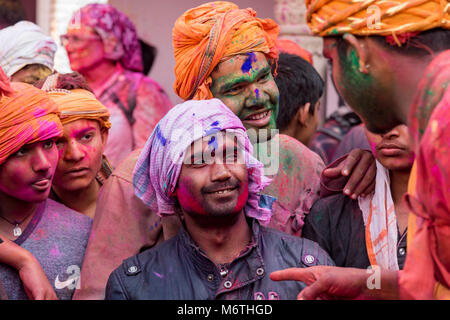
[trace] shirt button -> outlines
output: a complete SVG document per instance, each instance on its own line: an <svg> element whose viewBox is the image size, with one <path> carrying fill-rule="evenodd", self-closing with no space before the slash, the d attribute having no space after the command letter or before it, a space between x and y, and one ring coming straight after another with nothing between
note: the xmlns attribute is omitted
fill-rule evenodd
<svg viewBox="0 0 450 320"><path fill-rule="evenodd" d="M227 289L231 288L232 284L231 281L225 281L224 284L223 284L226 289Z"/></svg>
<svg viewBox="0 0 450 320"><path fill-rule="evenodd" d="M128 272L131 273L136 273L138 269L136 266L132 266L128 268Z"/></svg>
<svg viewBox="0 0 450 320"><path fill-rule="evenodd" d="M257 268L256 273L259 277L260 276L264 274L264 268L260 267L261 268Z"/></svg>
<svg viewBox="0 0 450 320"><path fill-rule="evenodd" d="M311 255L307 255L304 257L304 261L306 264L310 264L314 263L315 259L315 257Z"/></svg>
<svg viewBox="0 0 450 320"><path fill-rule="evenodd" d="M264 295L262 293L258 292L256 293L255 294L255 300L265 300Z"/></svg>
<svg viewBox="0 0 450 320"><path fill-rule="evenodd" d="M212 282L214 279L214 275L212 274L210 274L207 276L207 280L210 282Z"/></svg>
<svg viewBox="0 0 450 320"><path fill-rule="evenodd" d="M404 248L399 248L398 252L400 256L401 256L405 255L406 251Z"/></svg>

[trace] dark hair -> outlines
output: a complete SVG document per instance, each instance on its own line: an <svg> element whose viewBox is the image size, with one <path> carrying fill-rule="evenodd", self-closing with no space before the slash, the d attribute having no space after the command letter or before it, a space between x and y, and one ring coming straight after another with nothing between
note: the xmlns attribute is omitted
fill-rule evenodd
<svg viewBox="0 0 450 320"><path fill-rule="evenodd" d="M58 74L57 84L55 89L63 89L67 90L82 89L89 91L93 93L93 91L90 87L85 79L80 73L76 72L71 72L73 73ZM35 83L34 86L41 89L43 87L44 83L47 78L45 78Z"/></svg>
<svg viewBox="0 0 450 320"><path fill-rule="evenodd" d="M389 44L384 36L369 36L370 38L375 40L381 46L398 54L414 56L420 57L423 56L444 51L450 49L450 30L446 30L441 28L435 28L420 33L409 38L401 47ZM342 37L338 37L337 46L338 53L341 58L345 56L348 47L348 43Z"/></svg>
<svg viewBox="0 0 450 320"><path fill-rule="evenodd" d="M147 43L141 39L138 39L141 47L141 51L143 64L143 74L148 75L151 69L157 54L157 48Z"/></svg>
<svg viewBox="0 0 450 320"><path fill-rule="evenodd" d="M279 111L277 119L277 128L281 130L287 127L299 109L309 102L311 106L309 112L314 115L314 108L317 102L323 94L324 81L312 65L301 57L295 55L284 53L279 54L277 73L275 80L279 90Z"/></svg>
<svg viewBox="0 0 450 320"><path fill-rule="evenodd" d="M0 29L13 25L20 21L27 19L24 7L21 1L17 0L0 0Z"/></svg>

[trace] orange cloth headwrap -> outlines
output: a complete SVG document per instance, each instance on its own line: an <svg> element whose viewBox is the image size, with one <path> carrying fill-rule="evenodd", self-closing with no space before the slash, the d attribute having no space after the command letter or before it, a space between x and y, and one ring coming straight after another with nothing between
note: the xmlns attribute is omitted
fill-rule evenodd
<svg viewBox="0 0 450 320"><path fill-rule="evenodd" d="M22 146L39 141L43 141L54 137L58 137L62 135L62 126L58 116L58 109L55 103L49 98L45 92L25 83L9 83L4 77L3 69L0 73L0 88L3 95L0 99L0 164L4 163L8 157L18 151Z"/></svg>
<svg viewBox="0 0 450 320"><path fill-rule="evenodd" d="M48 94L51 99L57 104L60 112L60 118L63 125L75 121L82 119L95 120L99 121L101 128L110 128L111 124L109 120L110 114L109 110L99 101L95 98L94 94L84 89L64 90L55 89L54 91L49 91Z"/></svg>
<svg viewBox="0 0 450 320"><path fill-rule="evenodd" d="M198 7L189 10L176 20L172 33L175 61L176 61L175 70L176 79L174 85L175 92L183 99L210 99L214 97L210 91L211 80L210 75L217 65L231 56L251 52L262 52L270 59L276 60L278 56L278 50L275 44L279 31L279 27L273 20L256 18L256 13L252 8L242 9L230 2L219 1L204 4Z"/></svg>
<svg viewBox="0 0 450 320"><path fill-rule="evenodd" d="M307 22L313 34L323 36L327 36L348 33L359 35L379 35L384 36L401 34L411 32L420 32L435 28L450 29L450 4L448 0L395 0L391 1L379 0L364 0L360 1L348 0L305 0L307 8Z"/></svg>

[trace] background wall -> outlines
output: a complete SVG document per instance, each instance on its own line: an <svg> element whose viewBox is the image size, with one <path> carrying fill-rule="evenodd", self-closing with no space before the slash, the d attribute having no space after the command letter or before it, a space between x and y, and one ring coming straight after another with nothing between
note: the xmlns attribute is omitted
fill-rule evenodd
<svg viewBox="0 0 450 320"><path fill-rule="evenodd" d="M157 56L149 75L154 79L160 83L169 95L173 103L178 103L182 100L173 92L174 74L174 68L175 62L173 56L173 50L171 41L172 37L172 29L176 19L187 10L206 2L205 0L129 0L131 1L118 0L109 0L109 3L128 15L128 16L135 24L137 28L139 37L156 47L158 51ZM257 13L258 17L274 19L274 0L233 0L241 8L252 7Z"/></svg>

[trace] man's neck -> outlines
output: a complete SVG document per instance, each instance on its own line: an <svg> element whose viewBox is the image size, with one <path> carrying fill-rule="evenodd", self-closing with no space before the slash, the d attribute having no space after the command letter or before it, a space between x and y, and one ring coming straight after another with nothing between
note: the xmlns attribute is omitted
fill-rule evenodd
<svg viewBox="0 0 450 320"><path fill-rule="evenodd" d="M221 223L207 225L198 223L191 217L185 214L185 220L186 228L194 242L198 245L215 264L222 264L229 263L236 259L240 254L248 245L251 239L251 229L247 222L243 211L238 214L233 222L225 225Z"/></svg>
<svg viewBox="0 0 450 320"><path fill-rule="evenodd" d="M410 170L405 170L401 171L390 171L390 180L391 182L390 187L393 200L394 203L398 226L401 233L403 233L407 226L408 225L409 211L406 205L402 200L403 196L407 191L408 183L410 174Z"/></svg>
<svg viewBox="0 0 450 320"><path fill-rule="evenodd" d="M85 78L91 88L95 91L102 87L103 84L113 75L116 70L116 64L112 61L104 59L90 69L79 70Z"/></svg>
<svg viewBox="0 0 450 320"><path fill-rule="evenodd" d="M40 203L34 203L22 201L0 192L0 216L12 222L16 221L21 222L20 227L24 230L33 216ZM13 226L4 219L0 219L0 230L2 233L7 235L12 234L11 229L12 231Z"/></svg>
<svg viewBox="0 0 450 320"><path fill-rule="evenodd" d="M76 190L67 190L59 189L54 186L53 189L56 194L62 203L68 207L76 211L86 215L92 218L95 216L96 203L100 186L99 182L95 178L88 187L82 189Z"/></svg>

